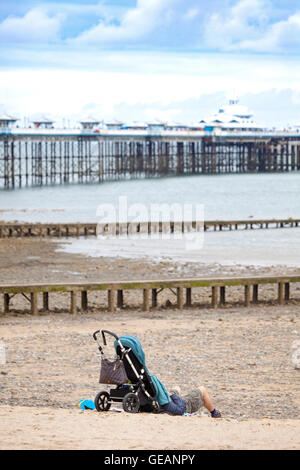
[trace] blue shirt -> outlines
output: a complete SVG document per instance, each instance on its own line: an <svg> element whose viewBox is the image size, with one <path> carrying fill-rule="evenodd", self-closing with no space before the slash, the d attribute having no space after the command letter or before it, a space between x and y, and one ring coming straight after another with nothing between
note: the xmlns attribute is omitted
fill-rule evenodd
<svg viewBox="0 0 300 470"><path fill-rule="evenodd" d="M170 396L170 402L162 406L163 410L172 415L183 415L186 411L186 403L180 397L175 394L174 394Z"/></svg>

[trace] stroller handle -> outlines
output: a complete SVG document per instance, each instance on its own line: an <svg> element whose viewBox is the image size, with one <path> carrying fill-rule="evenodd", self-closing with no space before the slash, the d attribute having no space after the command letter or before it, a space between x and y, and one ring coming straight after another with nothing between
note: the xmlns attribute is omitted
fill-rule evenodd
<svg viewBox="0 0 300 470"><path fill-rule="evenodd" d="M93 335L94 340L97 341L97 334L101 332L103 340L103 344L106 346L107 345L105 335L105 333L110 335L114 337L117 341L119 340L118 336L112 332L111 332L107 330L97 330Z"/></svg>
<svg viewBox="0 0 300 470"><path fill-rule="evenodd" d="M94 332L93 335L94 340L97 341L97 334L101 331L99 330L98 330Z"/></svg>

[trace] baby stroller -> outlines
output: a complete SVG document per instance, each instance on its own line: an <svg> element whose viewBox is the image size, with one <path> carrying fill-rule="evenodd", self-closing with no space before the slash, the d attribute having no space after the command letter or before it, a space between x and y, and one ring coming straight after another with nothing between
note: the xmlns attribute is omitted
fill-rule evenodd
<svg viewBox="0 0 300 470"><path fill-rule="evenodd" d="M110 392L104 391L100 391L95 398L95 406L98 411L108 411L113 403L122 403L123 409L130 413L136 413L140 411L153 412L158 412L160 408L157 401L156 390L151 379L150 375L145 367L144 354L139 341L134 336L125 336L120 338L115 334L106 330L97 330L93 335L94 340L97 342L99 350L101 354L101 370L99 382L117 385L115 388L110 389ZM117 361L110 361L106 358L102 347L98 339L98 333L101 333L104 346L107 346L105 334L110 335L115 338L114 346L117 356ZM122 372L117 378L113 376L113 372L118 365L118 368L121 362L124 374L122 379ZM105 378L105 382L101 380L104 364L106 369L112 371L112 376L107 377L108 373Z"/></svg>

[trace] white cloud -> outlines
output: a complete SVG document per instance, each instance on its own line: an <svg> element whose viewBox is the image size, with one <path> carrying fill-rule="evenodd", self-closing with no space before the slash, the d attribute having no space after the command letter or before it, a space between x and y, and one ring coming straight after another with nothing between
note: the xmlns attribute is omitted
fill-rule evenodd
<svg viewBox="0 0 300 470"><path fill-rule="evenodd" d="M42 42L51 42L57 40L62 21L64 17L60 14L50 17L40 9L32 9L23 17L8 16L0 25L0 40L4 42L35 42L38 44Z"/></svg>
<svg viewBox="0 0 300 470"><path fill-rule="evenodd" d="M198 16L200 12L198 8L191 8L187 10L187 11L183 16L185 20L193 20Z"/></svg>
<svg viewBox="0 0 300 470"><path fill-rule="evenodd" d="M227 14L215 13L211 14L206 23L204 35L206 44L209 48L213 48L225 51L241 51L264 52L288 52L295 51L299 52L300 42L300 12L297 12L286 19L272 23L270 18L271 16L272 6L269 0L240 0L237 4L232 7Z"/></svg>
<svg viewBox="0 0 300 470"><path fill-rule="evenodd" d="M210 15L205 25L204 36L207 46L211 48L215 48L223 50L232 50L240 47L241 41L251 38L257 39L260 37L260 33L267 21L266 11L267 11L268 2L261 0L242 0L232 7L227 14L216 12Z"/></svg>
<svg viewBox="0 0 300 470"><path fill-rule="evenodd" d="M124 40L136 40L142 38L155 29L159 28L162 25L166 25L172 18L172 7L177 0L138 0L136 8L129 9L120 20L120 24L108 23L102 20L97 25L79 35L76 39L70 41L78 44L95 43L115 43Z"/></svg>
<svg viewBox="0 0 300 470"><path fill-rule="evenodd" d="M69 39L68 43L75 45L109 45L115 47L122 45L156 47L165 46L180 49L212 50L227 51L274 52L285 52L287 46L289 51L299 52L300 38L300 12L289 10L290 17L281 17L288 14L274 8L272 0L238 0L222 2L210 2L206 5L204 1L196 0L137 0L136 7L109 14L103 10L98 24L81 33L75 38ZM100 3L98 7L100 16Z"/></svg>
<svg viewBox="0 0 300 470"><path fill-rule="evenodd" d="M152 120L171 121L176 120L176 119L181 113L181 109L179 108L170 108L168 105L168 109L156 108L145 108L144 110L144 114L147 118L146 121Z"/></svg>
<svg viewBox="0 0 300 470"><path fill-rule="evenodd" d="M1 75L0 100L8 113L23 116L30 116L35 113L43 113L57 119L64 117L77 119L84 114L89 113L104 119L113 117L129 121L155 118L190 121L214 111L214 105L204 113L201 107L197 113L196 104L204 95L229 94L234 90L239 97L248 94L261 94L261 104L264 96L272 90L278 91L286 89L292 90L291 109L299 111L300 81L300 65L292 59L245 55L245 56L221 54L209 55L159 53L155 54L134 53L130 54L99 52L99 64L110 64L99 71L91 71L88 65L81 70L69 70L64 67L57 69L22 69L2 70ZM284 98L277 100L276 93L272 92L273 100L279 105L284 103ZM265 119L282 119L281 116L274 116L270 113ZM122 62L122 74L116 66L126 59L127 67Z"/></svg>
<svg viewBox="0 0 300 470"><path fill-rule="evenodd" d="M269 0L212 0L208 2L201 0L136 0L136 6L128 9L128 2L116 3L103 0L95 4L90 0L85 3L56 2L40 3L40 6L31 10L22 17L10 16L0 23L0 40L4 43L12 42L21 44L30 42L38 46L42 43L53 43L60 39L60 32L63 33L59 46L65 48L75 48L82 53L81 45L99 50L101 46L108 46L115 49L124 46L152 49L166 47L173 50L204 50L264 52L300 52L300 5L298 12L295 4L285 7ZM64 20L65 30L61 28Z"/></svg>
<svg viewBox="0 0 300 470"><path fill-rule="evenodd" d="M262 52L267 51L272 52L277 51L284 52L291 52L291 50L300 50L300 12L292 15L286 20L280 21L270 26L266 32L261 38L254 40L246 40L241 42L240 49Z"/></svg>

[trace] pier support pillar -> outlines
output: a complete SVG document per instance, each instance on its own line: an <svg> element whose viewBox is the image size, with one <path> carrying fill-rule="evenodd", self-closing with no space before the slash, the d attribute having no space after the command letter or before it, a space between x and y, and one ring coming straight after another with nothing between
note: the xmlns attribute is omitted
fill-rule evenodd
<svg viewBox="0 0 300 470"><path fill-rule="evenodd" d="M158 297L157 289L152 289L152 308L156 308L157 306L157 295Z"/></svg>
<svg viewBox="0 0 300 470"><path fill-rule="evenodd" d="M284 286L284 299L286 302L290 300L290 283L285 283Z"/></svg>
<svg viewBox="0 0 300 470"><path fill-rule="evenodd" d="M250 295L250 285L245 285L245 306L248 307L249 307L251 302Z"/></svg>
<svg viewBox="0 0 300 470"><path fill-rule="evenodd" d="M31 313L34 315L38 315L38 308L37 301L38 299L37 294L36 292L32 292L31 295Z"/></svg>
<svg viewBox="0 0 300 470"><path fill-rule="evenodd" d="M220 305L225 305L226 301L226 290L225 286L221 286L220 289Z"/></svg>
<svg viewBox="0 0 300 470"><path fill-rule="evenodd" d="M71 291L71 300L70 313L72 314L76 314L77 312L77 293L75 291Z"/></svg>
<svg viewBox="0 0 300 470"><path fill-rule="evenodd" d="M118 290L117 293L117 307L119 308L123 308L124 297L123 294L123 290Z"/></svg>
<svg viewBox="0 0 300 470"><path fill-rule="evenodd" d="M177 290L177 308L182 309L183 307L183 289L182 287L178 287Z"/></svg>
<svg viewBox="0 0 300 470"><path fill-rule="evenodd" d="M109 312L113 313L115 310L115 290L113 289L109 289L108 292L108 308Z"/></svg>
<svg viewBox="0 0 300 470"><path fill-rule="evenodd" d="M143 289L143 311L144 311L148 312L150 309L150 301L149 303L150 297L150 289Z"/></svg>
<svg viewBox="0 0 300 470"><path fill-rule="evenodd" d="M279 305L283 305L283 294L284 286L283 282L279 282L278 285L278 301Z"/></svg>
<svg viewBox="0 0 300 470"><path fill-rule="evenodd" d="M279 284L278 282L278 299L279 305L283 305L284 303L284 283L280 282Z"/></svg>
<svg viewBox="0 0 300 470"><path fill-rule="evenodd" d="M87 291L82 291L81 294L81 307L82 311L87 311L88 309L88 298Z"/></svg>
<svg viewBox="0 0 300 470"><path fill-rule="evenodd" d="M43 309L46 311L50 310L49 309L49 294L48 292L44 292L43 295Z"/></svg>
<svg viewBox="0 0 300 470"><path fill-rule="evenodd" d="M218 293L217 286L212 286L212 306L213 308L217 308L218 302Z"/></svg>
<svg viewBox="0 0 300 470"><path fill-rule="evenodd" d="M186 305L187 307L191 307L192 305L192 289L190 288L186 288Z"/></svg>
<svg viewBox="0 0 300 470"><path fill-rule="evenodd" d="M254 304L258 303L258 285L256 284L254 285L253 286L253 302Z"/></svg>
<svg viewBox="0 0 300 470"><path fill-rule="evenodd" d="M9 294L5 293L4 296L4 313L9 313L9 308L10 298Z"/></svg>

